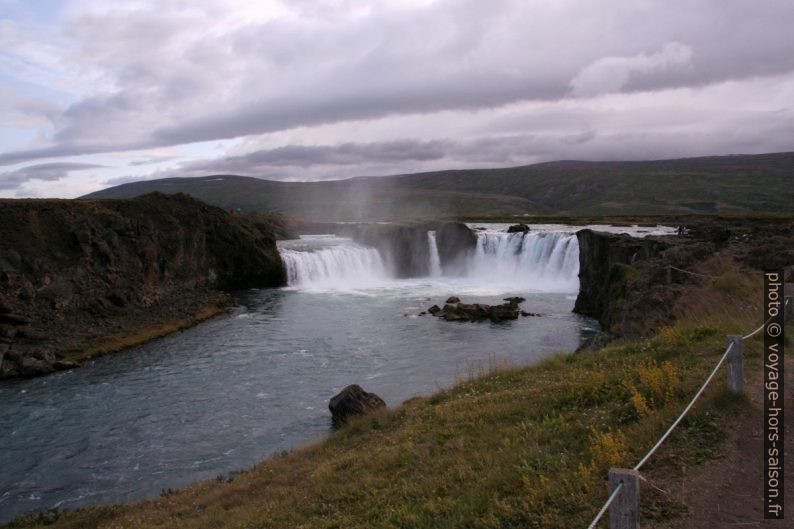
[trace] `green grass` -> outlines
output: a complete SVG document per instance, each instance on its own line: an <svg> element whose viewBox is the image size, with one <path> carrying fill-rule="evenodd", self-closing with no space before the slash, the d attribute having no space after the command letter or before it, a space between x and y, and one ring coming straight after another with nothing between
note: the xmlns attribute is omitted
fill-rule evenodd
<svg viewBox="0 0 794 529"><path fill-rule="evenodd" d="M124 506L96 507L58 514L53 528L157 527L162 528L417 528L584 528L606 498L606 478L609 467L632 467L662 434L699 387L724 350L725 335L749 330L758 324L760 285L722 262L721 279L706 282L681 297L678 324L664 328L652 339L615 343L600 350L553 357L533 367L515 368L494 362L480 374L429 397L412 399L399 407L360 418L332 435L310 446L265 461L244 472L166 494L155 500ZM719 455L726 427L750 405L743 399L727 394L723 378L718 376L699 404L643 470L645 476L670 475ZM686 508L650 487L643 488L642 513L644 527L682 514ZM761 340L756 337L745 344L748 370L760 370ZM28 528L44 525L41 515L34 515L9 527ZM730 302L733 310L710 310Z"/></svg>

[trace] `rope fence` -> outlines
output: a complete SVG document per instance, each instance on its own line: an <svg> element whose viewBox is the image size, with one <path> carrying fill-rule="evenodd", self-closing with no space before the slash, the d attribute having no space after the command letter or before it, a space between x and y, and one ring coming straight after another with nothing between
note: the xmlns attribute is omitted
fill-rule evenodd
<svg viewBox="0 0 794 529"><path fill-rule="evenodd" d="M694 272L675 267L676 266L668 265L668 269L674 270L691 275L700 277L709 278L716 278L716 276L708 275Z"/></svg>
<svg viewBox="0 0 794 529"><path fill-rule="evenodd" d="M657 442L639 462L633 468L633 470L639 470L650 458L669 436L676 427L691 409L697 400L703 393L718 371L733 348L735 342L731 342L712 371L703 384L688 404L664 434L660 438Z"/></svg>
<svg viewBox="0 0 794 529"><path fill-rule="evenodd" d="M621 481L613 491L606 502L601 508L587 529L594 529L602 517L622 488L623 484Z"/></svg>
<svg viewBox="0 0 794 529"><path fill-rule="evenodd" d="M728 386L733 393L743 393L743 365L742 342L751 338L765 328L772 318L772 316L756 329L746 335L729 335L727 347L712 371L687 405L671 425L640 461L631 469L611 469L609 477L613 490L590 524L587 529L594 529L610 507L610 529L634 529L639 527L639 504L638 485L639 479L645 479L639 475L639 471L665 441L692 408L716 375L722 365L728 361ZM784 310L786 319L791 319L791 307L792 297L785 297ZM713 277L682 270L669 266L673 269L704 277ZM613 505L617 499L619 505Z"/></svg>

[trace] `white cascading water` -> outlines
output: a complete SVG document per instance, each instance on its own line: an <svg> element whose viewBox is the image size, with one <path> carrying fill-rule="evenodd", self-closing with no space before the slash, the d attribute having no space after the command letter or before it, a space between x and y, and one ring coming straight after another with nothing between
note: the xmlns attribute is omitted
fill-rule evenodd
<svg viewBox="0 0 794 529"><path fill-rule="evenodd" d="M579 250L576 234L559 232L523 233L507 233L503 231L482 231L477 233L478 240L474 254L466 264L464 274L448 278L443 275L435 231L428 231L427 240L429 255L429 276L439 282L439 287L449 291L449 280L462 290L512 292L522 291L578 292ZM331 236L305 236L298 240L278 243L287 272L289 286L312 290L350 291L396 286L396 282L387 264L376 249L360 245L348 239Z"/></svg>
<svg viewBox="0 0 794 529"><path fill-rule="evenodd" d="M387 269L377 249L362 246L345 239L330 237L302 237L299 245L292 247L284 245L279 248L287 273L288 285L296 287L341 290L349 290L380 285L389 276Z"/></svg>
<svg viewBox="0 0 794 529"><path fill-rule="evenodd" d="M576 235L568 233L527 233L479 232L474 258L469 265L468 275L484 281L509 282L518 287L523 287L533 290L565 292L577 292L579 287L578 275L579 269L579 247Z"/></svg>
<svg viewBox="0 0 794 529"><path fill-rule="evenodd" d="M428 241L430 261L430 277L439 277L442 275L442 271L440 257L438 250L435 231L428 231Z"/></svg>

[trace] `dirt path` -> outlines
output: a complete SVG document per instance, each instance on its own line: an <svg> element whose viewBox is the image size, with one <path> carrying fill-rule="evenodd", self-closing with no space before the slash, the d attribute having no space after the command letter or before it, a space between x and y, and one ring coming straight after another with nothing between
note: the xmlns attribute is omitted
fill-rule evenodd
<svg viewBox="0 0 794 529"><path fill-rule="evenodd" d="M762 372L752 372L747 375L746 387L753 406L752 411L736 419L734 429L729 432L721 456L688 472L686 480L680 478L666 481L666 488L674 499L687 507L687 513L680 518L664 524L653 524L655 528L683 529L720 528L794 528L794 351L788 350L785 360L785 455L786 461L785 478L786 520L763 520L763 407Z"/></svg>

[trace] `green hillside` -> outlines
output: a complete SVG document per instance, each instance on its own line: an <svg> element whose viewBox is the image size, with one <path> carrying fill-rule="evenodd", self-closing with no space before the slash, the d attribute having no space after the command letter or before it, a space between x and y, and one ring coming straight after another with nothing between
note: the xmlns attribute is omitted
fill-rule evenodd
<svg viewBox="0 0 794 529"><path fill-rule="evenodd" d="M503 169L454 170L382 177L362 177L339 181L317 182L281 182L231 175L218 175L196 178L173 178L130 183L93 193L83 198L127 198L153 191L188 193L206 202L230 209L275 211L298 217L317 220L372 220L414 217L472 216L529 214L536 215L579 214L656 214L781 212L794 210L794 152L758 155L743 155L635 162L600 162L560 161Z"/></svg>

